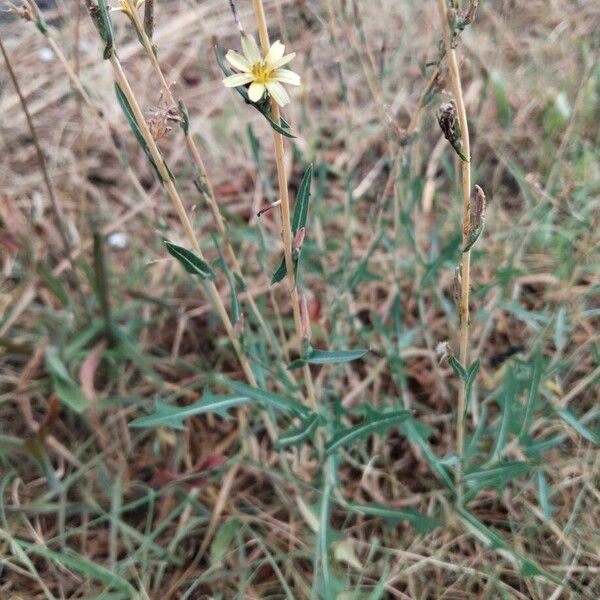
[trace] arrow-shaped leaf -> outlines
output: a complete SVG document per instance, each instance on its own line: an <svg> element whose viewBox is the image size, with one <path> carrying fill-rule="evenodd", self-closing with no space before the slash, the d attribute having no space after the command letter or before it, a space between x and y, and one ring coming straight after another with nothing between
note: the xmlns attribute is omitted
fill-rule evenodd
<svg viewBox="0 0 600 600"><path fill-rule="evenodd" d="M188 406L181 407L169 405L160 400L156 400L155 410L154 414L136 419L130 423L130 427L156 427L165 426L177 429L184 429L183 420L188 417L209 413L215 413L224 418L229 418L228 410L248 403L252 400L249 397L240 395L216 396L209 393L200 401Z"/></svg>
<svg viewBox="0 0 600 600"><path fill-rule="evenodd" d="M349 445L360 439L367 437L371 434L376 432L380 433L392 427L395 427L408 419L412 415L411 411L403 410L382 413L369 408L362 423L348 428L338 429L325 447L325 455L328 456L341 447Z"/></svg>
<svg viewBox="0 0 600 600"><path fill-rule="evenodd" d="M478 490L488 487L493 487L501 490L509 481L526 473L528 473L530 468L528 463L520 461L512 461L494 465L485 469L469 471L464 474L463 478L465 482L470 488L470 492L465 500L474 497Z"/></svg>
<svg viewBox="0 0 600 600"><path fill-rule="evenodd" d="M444 524L438 519L431 517L411 508L401 510L391 509L381 505L375 504L365 505L354 503L348 503L348 508L364 515L372 516L381 518L393 526L402 521L407 521L420 533L426 533Z"/></svg>
<svg viewBox="0 0 600 600"><path fill-rule="evenodd" d="M298 402L289 398L264 390L247 385L243 383L231 380L225 377L219 377L219 380L236 392L244 395L258 402L286 413L293 413L304 418L311 414L310 410Z"/></svg>
<svg viewBox="0 0 600 600"><path fill-rule="evenodd" d="M306 440L311 438L319 423L319 415L312 413L302 421L302 423L300 427L288 430L279 437L276 443L276 449L284 448L292 445L297 446Z"/></svg>

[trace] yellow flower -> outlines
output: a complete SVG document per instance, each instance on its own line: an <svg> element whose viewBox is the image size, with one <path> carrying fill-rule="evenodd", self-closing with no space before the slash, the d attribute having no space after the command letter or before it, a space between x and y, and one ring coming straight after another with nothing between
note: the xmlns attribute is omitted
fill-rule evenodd
<svg viewBox="0 0 600 600"><path fill-rule="evenodd" d="M227 77L222 81L226 87L237 87L250 83L248 91L249 99L253 102L258 102L266 92L272 97L279 106L284 106L291 100L282 84L300 85L300 76L293 71L280 68L294 58L295 53L284 55L285 46L278 40L273 43L263 59L254 37L243 32L241 40L243 55L230 49L226 55L226 59L239 73Z"/></svg>

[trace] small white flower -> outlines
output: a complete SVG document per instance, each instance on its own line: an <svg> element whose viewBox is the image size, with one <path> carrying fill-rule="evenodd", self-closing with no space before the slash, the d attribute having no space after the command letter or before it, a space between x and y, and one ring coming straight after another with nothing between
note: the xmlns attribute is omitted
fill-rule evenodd
<svg viewBox="0 0 600 600"><path fill-rule="evenodd" d="M264 58L263 58L255 40L250 34L242 33L241 40L243 55L230 49L226 55L227 61L240 72L225 78L223 82L226 87L237 87L250 83L248 91L249 99L253 102L257 102L262 98L266 91L280 107L286 105L290 100L289 96L282 84L300 85L300 75L290 70L281 68L295 57L295 53L284 55L285 46L278 40L273 43Z"/></svg>

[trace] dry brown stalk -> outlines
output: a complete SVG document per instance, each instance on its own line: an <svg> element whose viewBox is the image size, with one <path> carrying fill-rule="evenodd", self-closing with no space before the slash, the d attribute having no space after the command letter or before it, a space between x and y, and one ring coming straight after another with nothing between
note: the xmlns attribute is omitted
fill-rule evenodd
<svg viewBox="0 0 600 600"><path fill-rule="evenodd" d="M455 101L461 136L462 146L462 151L468 160L461 160L462 188L462 248L466 246L469 238L470 228L471 203L470 199L471 191L470 144L468 124L456 51L452 42L445 0L438 0L438 6L453 95ZM469 323L470 263L471 251L462 252L459 309L460 328L459 339L459 361L466 369L468 365ZM459 393L457 407L456 452L459 459L456 470L457 498L458 502L462 502L462 460L464 453L464 440L466 397L466 382L461 378L459 385Z"/></svg>

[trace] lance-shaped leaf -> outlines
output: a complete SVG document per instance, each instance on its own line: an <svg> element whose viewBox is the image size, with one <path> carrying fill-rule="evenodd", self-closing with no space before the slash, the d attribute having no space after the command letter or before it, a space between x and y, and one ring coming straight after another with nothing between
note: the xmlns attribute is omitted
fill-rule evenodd
<svg viewBox="0 0 600 600"><path fill-rule="evenodd" d="M537 473L538 491L539 503L543 516L546 521L550 521L556 509L550 501L550 495L546 478L543 471L539 470Z"/></svg>
<svg viewBox="0 0 600 600"><path fill-rule="evenodd" d="M298 189L291 226L293 235L296 235L300 229L306 227L308 212L310 197L310 192L313 170L313 165L311 164L306 170L302 180Z"/></svg>
<svg viewBox="0 0 600 600"><path fill-rule="evenodd" d="M289 398L264 390L250 386L240 382L228 379L228 378L221 376L219 380L236 392L244 395L264 405L286 413L291 413L303 417L307 417L312 414L310 410L298 402Z"/></svg>
<svg viewBox="0 0 600 600"><path fill-rule="evenodd" d="M313 435L316 430L320 420L318 415L312 412L310 415L303 419L300 427L289 429L280 435L276 443L276 449L284 448L292 445L296 446L313 437Z"/></svg>
<svg viewBox="0 0 600 600"><path fill-rule="evenodd" d="M312 163L307 169L300 184L297 195L291 222L292 238L294 238L299 230L306 227L310 198L310 189L312 180L313 168ZM279 283L286 275L286 270L285 257L282 257L278 266L272 277L271 284ZM299 252L296 252L294 258L294 267L296 270L299 259Z"/></svg>
<svg viewBox="0 0 600 600"><path fill-rule="evenodd" d="M378 412L368 406L366 412L364 419L360 424L347 428L338 429L325 447L325 454L327 457L341 447L350 445L356 441L367 437L373 433L381 433L392 427L396 427L408 419L409 419L412 413L407 410L401 410L390 412Z"/></svg>
<svg viewBox="0 0 600 600"><path fill-rule="evenodd" d="M465 412L468 408L472 386L478 371L480 364L480 360L478 359L472 363L470 367L467 369L458 361L454 355L449 355L448 361L457 376L461 378L465 383L465 396L466 400L465 407Z"/></svg>
<svg viewBox="0 0 600 600"><path fill-rule="evenodd" d="M483 222L480 226L472 228L469 232L467 242L463 248L463 253L468 252L474 245L480 237L483 232L484 228Z"/></svg>
<svg viewBox="0 0 600 600"><path fill-rule="evenodd" d="M448 471L447 466L436 456L427 439L430 430L420 422L412 418L408 418L401 426L401 430L411 443L416 445L422 450L425 457L433 470L450 491L454 493L455 489L454 480L452 476Z"/></svg>
<svg viewBox="0 0 600 600"><path fill-rule="evenodd" d="M272 285L279 282L283 280L286 274L286 268L285 259L286 258L282 257L272 277L271 282Z"/></svg>
<svg viewBox="0 0 600 600"><path fill-rule="evenodd" d="M136 596L136 590L122 575L115 573L113 569L109 569L81 554L77 553L69 548L64 548L59 553L48 549L45 545L35 544L12 536L11 541L14 547L18 547L21 552L36 555L72 571L79 573L88 581L101 583L109 589L114 589L122 592L117 597L121 598L125 597L132 598ZM105 591L102 595L109 598L109 593Z"/></svg>
<svg viewBox="0 0 600 600"><path fill-rule="evenodd" d="M347 508L364 515L382 518L392 526L402 521L407 521L420 533L426 533L434 529L443 525L442 521L424 514L414 509L410 508L401 510L393 509L377 504L364 505L356 503L348 503Z"/></svg>
<svg viewBox="0 0 600 600"><path fill-rule="evenodd" d="M209 265L194 252L185 248L176 245L166 240L165 239L164 243L169 253L178 260L187 272L198 276L202 279L206 279L215 280L215 275Z"/></svg>
<svg viewBox="0 0 600 600"><path fill-rule="evenodd" d="M180 126L186 136L188 136L189 132L189 114L186 106L181 98L178 102L178 111L180 118Z"/></svg>
<svg viewBox="0 0 600 600"><path fill-rule="evenodd" d="M51 380L53 390L57 397L66 405L74 411L80 413L88 408L89 402L80 386L75 382L68 372L66 367L62 361L57 347L51 346L46 349L45 358L45 366Z"/></svg>
<svg viewBox="0 0 600 600"><path fill-rule="evenodd" d="M540 576L559 585L561 580L545 571L533 561L510 547L501 535L490 529L464 508L461 507L457 509L462 523L466 530L489 547L495 550L514 564L518 566L523 577L531 577Z"/></svg>
<svg viewBox="0 0 600 600"><path fill-rule="evenodd" d="M230 417L228 410L248 403L252 400L248 396L238 395L215 396L209 392L204 395L202 400L196 403L182 407L170 405L165 403L161 400L157 399L155 407L155 412L151 415L136 419L130 423L130 427L161 427L165 426L177 429L184 429L183 422L185 418L202 414L214 413L226 419Z"/></svg>
<svg viewBox="0 0 600 600"><path fill-rule="evenodd" d="M272 119L270 101L262 99L257 102L251 101L248 94L247 88L243 86L238 86L233 88L244 100L248 104L252 106L263 115L272 128L280 134L289 138L296 138L289 130L289 124L280 116L280 123L278 124ZM215 43L215 54L218 65L226 76L230 76L234 73L227 63L222 49L218 43Z"/></svg>
<svg viewBox="0 0 600 600"><path fill-rule="evenodd" d="M242 313L236 287L236 280L224 257L220 247L214 234L211 234L214 244L219 256L219 259L213 263L213 266L221 269L225 275L229 285L230 289L231 320L233 324L236 324L242 315Z"/></svg>
<svg viewBox="0 0 600 600"><path fill-rule="evenodd" d="M580 422L572 412L566 409L559 409L555 412L562 420L574 429L585 439L597 445L600 445L600 436Z"/></svg>
<svg viewBox="0 0 600 600"><path fill-rule="evenodd" d="M474 498L478 491L485 488L492 487L501 492L508 482L515 478L528 473L530 468L528 463L520 461L509 461L497 464L485 469L475 470L464 473L463 478L466 484L470 489L468 494L465 495L465 501Z"/></svg>
<svg viewBox="0 0 600 600"><path fill-rule="evenodd" d="M98 0L98 8L90 13L94 21L96 27L101 38L105 43L105 48L103 54L103 58L106 60L110 59L114 51L113 30L112 23L107 5L105 0Z"/></svg>
<svg viewBox="0 0 600 600"><path fill-rule="evenodd" d="M369 349L342 350L336 350L330 351L310 348L304 357L294 360L287 368L291 370L302 367L307 364L321 365L326 364L333 364L344 363L359 359L369 352Z"/></svg>

